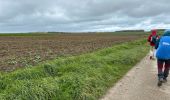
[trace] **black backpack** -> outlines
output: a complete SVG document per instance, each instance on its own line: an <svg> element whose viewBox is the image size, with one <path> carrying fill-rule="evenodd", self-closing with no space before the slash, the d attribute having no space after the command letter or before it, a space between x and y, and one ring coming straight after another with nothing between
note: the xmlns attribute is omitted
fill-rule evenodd
<svg viewBox="0 0 170 100"><path fill-rule="evenodd" d="M155 44L157 40L157 36L155 35L151 37L151 43L154 43Z"/></svg>

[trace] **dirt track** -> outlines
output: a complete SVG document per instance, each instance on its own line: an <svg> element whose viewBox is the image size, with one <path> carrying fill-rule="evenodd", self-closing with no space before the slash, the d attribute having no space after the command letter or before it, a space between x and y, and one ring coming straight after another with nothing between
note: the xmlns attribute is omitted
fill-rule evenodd
<svg viewBox="0 0 170 100"><path fill-rule="evenodd" d="M163 86L159 87L157 85L157 71L156 60L151 61L150 59L149 61L149 56L146 56L144 59L131 70L127 74L124 78L119 81L114 87L110 89L102 99L103 100L170 100L170 78L167 80L169 80L168 82L163 84Z"/></svg>

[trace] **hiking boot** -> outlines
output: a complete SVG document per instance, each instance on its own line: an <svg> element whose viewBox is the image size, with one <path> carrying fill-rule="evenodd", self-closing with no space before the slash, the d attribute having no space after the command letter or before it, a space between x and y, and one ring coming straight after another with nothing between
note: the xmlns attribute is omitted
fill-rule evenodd
<svg viewBox="0 0 170 100"><path fill-rule="evenodd" d="M158 84L157 84L159 87L162 86L162 81L158 81Z"/></svg>
<svg viewBox="0 0 170 100"><path fill-rule="evenodd" d="M158 82L157 84L158 86L162 86L163 81L162 77Z"/></svg>
<svg viewBox="0 0 170 100"><path fill-rule="evenodd" d="M163 78L163 83L166 83L167 82L167 78Z"/></svg>

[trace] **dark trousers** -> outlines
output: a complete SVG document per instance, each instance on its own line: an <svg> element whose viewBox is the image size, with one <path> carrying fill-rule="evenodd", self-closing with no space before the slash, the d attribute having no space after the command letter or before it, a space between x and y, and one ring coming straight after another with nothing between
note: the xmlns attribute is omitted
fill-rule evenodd
<svg viewBox="0 0 170 100"><path fill-rule="evenodd" d="M167 78L169 74L170 62L170 58L169 60L165 60L159 59L157 60L158 70L158 76L159 80L161 78Z"/></svg>

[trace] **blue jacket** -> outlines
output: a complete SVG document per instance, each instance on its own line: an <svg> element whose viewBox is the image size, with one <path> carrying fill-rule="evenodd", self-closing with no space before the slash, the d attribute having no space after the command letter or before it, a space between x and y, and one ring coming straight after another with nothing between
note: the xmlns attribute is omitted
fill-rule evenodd
<svg viewBox="0 0 170 100"><path fill-rule="evenodd" d="M158 59L169 60L170 58L170 30L166 30L163 35L160 39L161 40L158 40L156 47L157 49L156 56Z"/></svg>

